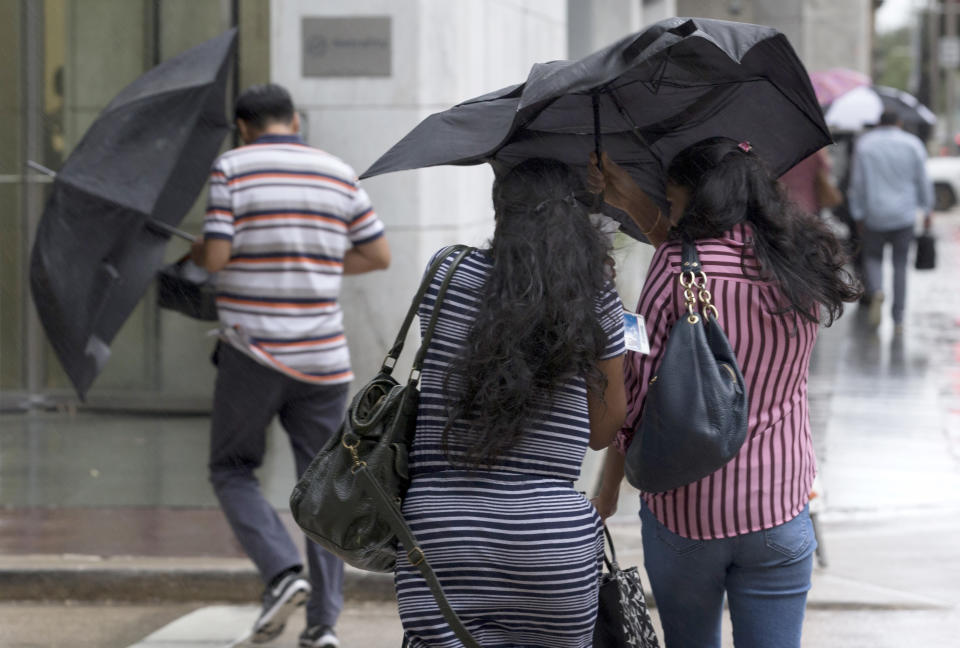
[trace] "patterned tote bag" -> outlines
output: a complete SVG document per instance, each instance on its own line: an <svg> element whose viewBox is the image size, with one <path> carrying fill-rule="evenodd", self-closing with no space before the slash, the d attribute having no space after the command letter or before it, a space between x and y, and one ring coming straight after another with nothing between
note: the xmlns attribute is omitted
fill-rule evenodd
<svg viewBox="0 0 960 648"><path fill-rule="evenodd" d="M645 600L638 568L634 566L622 571L617 563L613 541L608 529L604 526L606 543L611 557L603 556L608 571L602 575L599 591L599 607L593 642L594 648L656 648L660 647Z"/></svg>

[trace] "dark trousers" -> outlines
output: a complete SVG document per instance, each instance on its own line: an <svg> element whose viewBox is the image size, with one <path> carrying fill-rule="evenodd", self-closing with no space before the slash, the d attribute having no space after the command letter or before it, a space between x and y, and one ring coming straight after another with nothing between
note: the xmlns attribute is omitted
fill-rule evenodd
<svg viewBox="0 0 960 648"><path fill-rule="evenodd" d="M889 231L878 231L864 228L862 242L865 270L866 288L871 295L883 291L883 271L884 249L889 244L892 248L893 278L893 291L892 314L895 324L902 324L905 310L907 283L907 264L909 249L914 237L914 226L909 226Z"/></svg>
<svg viewBox="0 0 960 648"><path fill-rule="evenodd" d="M262 365L226 344L221 344L218 353L218 365L211 430L209 474L217 498L238 540L266 583L285 570L303 564L297 549L276 512L262 493L253 471L262 465L266 444L266 429L276 414L290 439L298 477L303 474L314 456L338 429L343 419L349 389L348 385L318 386L295 380L279 372ZM308 625L335 625L342 607L343 562L307 538L307 559L313 591L307 605Z"/></svg>

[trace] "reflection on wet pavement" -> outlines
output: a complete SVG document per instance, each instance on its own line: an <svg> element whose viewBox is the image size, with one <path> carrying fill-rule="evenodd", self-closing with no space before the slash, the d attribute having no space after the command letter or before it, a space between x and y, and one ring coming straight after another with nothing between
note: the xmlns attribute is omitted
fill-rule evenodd
<svg viewBox="0 0 960 648"><path fill-rule="evenodd" d="M93 413L61 414L35 413L0 416L0 507L216 507L217 503L207 479L208 417L156 416ZM283 432L271 427L266 460L258 475L271 501L277 505L285 505L293 485L290 453Z"/></svg>
<svg viewBox="0 0 960 648"><path fill-rule="evenodd" d="M55 554L243 557L221 512L207 480L208 417L140 416L126 414L33 412L0 416L0 554ZM293 483L292 462L283 432L271 427L264 466L257 473L272 504L285 509ZM287 513L283 519L290 529L297 528Z"/></svg>
<svg viewBox="0 0 960 648"><path fill-rule="evenodd" d="M927 272L913 271L909 277L907 319L903 333L895 333L888 311L878 332L867 326L865 309L853 305L839 322L821 334L811 371L810 388L814 435L827 495L828 510L832 516L860 513L938 508L960 511L960 292L951 285L960 267L960 219L956 214L942 216L936 228L939 238L938 269ZM891 280L888 266L887 286Z"/></svg>

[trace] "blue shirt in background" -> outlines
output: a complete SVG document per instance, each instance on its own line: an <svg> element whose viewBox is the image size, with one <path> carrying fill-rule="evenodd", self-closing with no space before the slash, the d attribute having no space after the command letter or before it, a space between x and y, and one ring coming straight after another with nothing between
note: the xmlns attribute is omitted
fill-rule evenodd
<svg viewBox="0 0 960 648"><path fill-rule="evenodd" d="M934 199L933 188L925 169L926 151L920 139L895 126L882 126L866 133L857 140L853 161L853 167L848 194L848 203L852 218L857 221L863 221L866 227L875 231L890 231L914 225L918 210L928 213L933 209Z"/></svg>

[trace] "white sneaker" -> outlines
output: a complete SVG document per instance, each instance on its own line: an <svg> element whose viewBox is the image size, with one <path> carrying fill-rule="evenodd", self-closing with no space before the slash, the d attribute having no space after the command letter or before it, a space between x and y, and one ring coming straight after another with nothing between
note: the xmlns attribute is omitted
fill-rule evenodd
<svg viewBox="0 0 960 648"><path fill-rule="evenodd" d="M338 639L334 631L331 627L322 625L317 625L306 628L301 634L298 643L299 648L339 648L340 644Z"/></svg>
<svg viewBox="0 0 960 648"><path fill-rule="evenodd" d="M294 572L289 574L273 587L268 587L263 596L263 605L261 613L254 625L251 642L256 644L269 642L281 634L290 615L294 612L296 608L305 604L312 589L309 581L298 572Z"/></svg>

